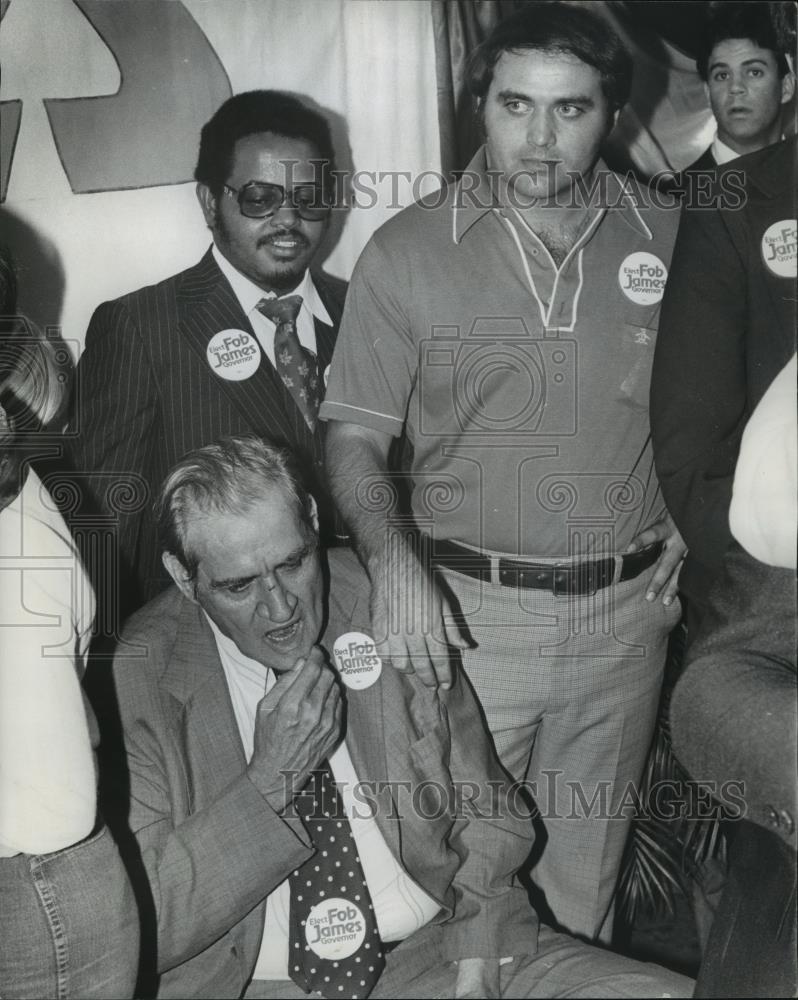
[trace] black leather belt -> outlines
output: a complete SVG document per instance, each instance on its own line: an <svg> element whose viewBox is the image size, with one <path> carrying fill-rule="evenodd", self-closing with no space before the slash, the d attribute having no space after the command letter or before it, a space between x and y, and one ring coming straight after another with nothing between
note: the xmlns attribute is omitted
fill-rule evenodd
<svg viewBox="0 0 798 1000"><path fill-rule="evenodd" d="M470 577L490 582L492 559L498 562L498 579L500 584L515 588L548 590L556 596L590 595L614 582L616 569L616 558L609 557L589 562L545 564L528 563L500 557L492 557L447 540L435 540L431 559L438 565ZM623 556L619 583L633 579L656 562L662 552L663 542L659 541L639 551Z"/></svg>

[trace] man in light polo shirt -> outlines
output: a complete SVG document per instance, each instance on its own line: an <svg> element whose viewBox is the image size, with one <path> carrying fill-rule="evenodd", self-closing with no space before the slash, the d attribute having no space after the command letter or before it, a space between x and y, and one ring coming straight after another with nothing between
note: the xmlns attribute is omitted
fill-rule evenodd
<svg viewBox="0 0 798 1000"><path fill-rule="evenodd" d="M446 688L455 649L478 693L500 757L513 776L532 781L549 839L532 874L554 920L572 932L608 941L612 930L612 900L634 796L654 726L668 634L679 618L676 579L684 548L664 508L652 462L648 414L649 380L660 306L678 220L678 211L645 206L640 189L624 185L599 161L599 151L631 89L631 62L616 35L592 11L557 4L536 6L503 22L474 56L471 80L487 139L458 185L400 213L372 237L353 276L321 417L330 421L326 454L330 482L371 580L374 624L394 663ZM405 431L413 444L412 525L399 509L386 459L392 440Z"/></svg>

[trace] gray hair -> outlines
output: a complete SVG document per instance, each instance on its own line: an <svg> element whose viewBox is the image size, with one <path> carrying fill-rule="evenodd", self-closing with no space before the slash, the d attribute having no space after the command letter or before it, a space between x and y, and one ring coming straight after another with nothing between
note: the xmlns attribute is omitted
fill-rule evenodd
<svg viewBox="0 0 798 1000"><path fill-rule="evenodd" d="M217 443L198 449L184 456L172 469L161 486L155 505L161 549L176 556L193 581L197 573L198 559L186 546L187 527L197 513L219 513L242 514L264 498L270 489L277 488L295 505L301 522L309 533L316 534L313 498L304 485L290 453L254 436L234 436L220 439Z"/></svg>

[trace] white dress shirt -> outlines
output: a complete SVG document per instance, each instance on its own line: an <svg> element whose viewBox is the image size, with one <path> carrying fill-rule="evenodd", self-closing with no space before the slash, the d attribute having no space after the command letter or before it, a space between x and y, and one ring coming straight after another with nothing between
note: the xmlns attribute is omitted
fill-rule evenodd
<svg viewBox="0 0 798 1000"><path fill-rule="evenodd" d="M716 164L722 165L735 159L741 155L730 147L721 141L716 133L711 146L711 151Z"/></svg>
<svg viewBox="0 0 798 1000"><path fill-rule="evenodd" d="M385 943L403 940L430 921L440 911L440 906L409 877L392 853L374 819L365 815L364 800L355 798L354 788L358 780L346 743L342 742L329 757L330 767L348 816L373 905L380 936ZM247 761L252 758L257 705L276 682L274 672L243 654L231 639L223 635L206 615L214 636L224 672ZM265 922L260 952L255 967L254 978L258 980L289 980L288 961L290 888L287 877L267 898Z"/></svg>
<svg viewBox="0 0 798 1000"><path fill-rule="evenodd" d="M274 344L275 324L255 308L261 299L279 297L272 293L267 293L235 268L214 245L212 251L215 260L223 274L230 284L248 320L263 351L273 366L275 362ZM297 334L303 347L317 355L314 316L331 327L332 321L313 282L310 272L306 270L297 287L287 294L300 295L303 301L297 320Z"/></svg>

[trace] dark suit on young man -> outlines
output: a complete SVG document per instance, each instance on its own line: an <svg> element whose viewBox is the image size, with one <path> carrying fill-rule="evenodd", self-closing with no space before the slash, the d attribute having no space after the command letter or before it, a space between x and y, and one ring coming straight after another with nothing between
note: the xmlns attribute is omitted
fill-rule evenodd
<svg viewBox="0 0 798 1000"><path fill-rule="evenodd" d="M702 199L702 204L706 205L710 203L715 182L715 172L718 166L711 145L693 162L674 175L667 173L652 182L659 192L673 196L681 200L690 202Z"/></svg>
<svg viewBox="0 0 798 1000"><path fill-rule="evenodd" d="M246 331L257 345L252 327L210 249L197 265L167 279L100 305L93 315L78 368L71 452L79 486L93 508L114 513L121 561L122 612L135 609L169 582L161 566L151 499L169 469L187 452L211 443L226 435L253 433L288 447L321 484L324 424L311 432L294 400L263 351L256 372L237 382L214 374L207 352L209 341L221 331ZM330 363L343 304L344 283L314 274L313 281L334 325L315 320L318 363L323 373ZM332 537L332 504L319 503L327 539Z"/></svg>
<svg viewBox="0 0 798 1000"><path fill-rule="evenodd" d="M711 144L698 158L689 165L683 169L682 174L709 171L714 170L718 165L713 154Z"/></svg>
<svg viewBox="0 0 798 1000"><path fill-rule="evenodd" d="M755 405L795 351L796 283L794 275L776 273L766 262L764 236L771 226L796 219L795 168L796 140L789 140L737 159L727 168L746 172L744 205L728 203L726 207L684 209L663 301L652 375L650 413L655 462L665 501L689 549L680 583L693 608L705 606L710 587L720 571L731 538L728 523L733 478L742 432Z"/></svg>

